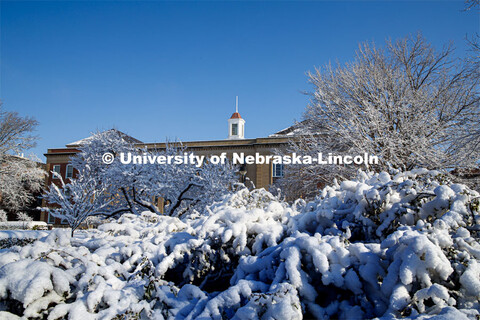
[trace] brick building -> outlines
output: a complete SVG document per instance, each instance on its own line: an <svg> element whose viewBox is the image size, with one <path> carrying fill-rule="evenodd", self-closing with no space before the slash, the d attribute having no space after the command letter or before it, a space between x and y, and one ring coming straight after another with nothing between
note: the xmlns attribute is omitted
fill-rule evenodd
<svg viewBox="0 0 480 320"><path fill-rule="evenodd" d="M276 150L285 148L292 134L292 129L288 128L264 138L245 139L245 121L240 115L237 109L228 120L228 134L227 138L223 140L193 141L181 142L186 149L200 156L220 155L225 152L230 160L233 153L243 153L246 155L272 155ZM89 137L69 144L64 148L48 149L46 155L46 169L49 173L46 179L46 186L56 182L52 177L52 171L58 172L64 180L74 177L75 173L69 162L70 157L79 152L79 148L82 144L93 137ZM250 180L256 188L268 188L275 180L283 175L283 165L263 164L247 164L239 167L239 180ZM146 148L150 150L160 150L166 148L166 143L145 143L123 133L117 132L127 141L133 143L140 148ZM43 212L41 219L49 223L60 224L59 220L52 217L48 217Z"/></svg>

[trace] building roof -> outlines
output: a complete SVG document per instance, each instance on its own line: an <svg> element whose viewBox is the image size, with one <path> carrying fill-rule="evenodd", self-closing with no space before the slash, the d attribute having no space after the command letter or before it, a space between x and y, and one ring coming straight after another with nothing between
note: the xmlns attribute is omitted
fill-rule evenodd
<svg viewBox="0 0 480 320"><path fill-rule="evenodd" d="M238 112L234 112L236 113L233 113L230 119L241 119L241 117L239 113Z"/></svg>
<svg viewBox="0 0 480 320"><path fill-rule="evenodd" d="M33 155L30 157L25 157L23 154L19 155L4 154L0 156L0 163L5 162L14 161L28 163L35 164L38 166L44 166L45 164L39 159L35 156Z"/></svg>
<svg viewBox="0 0 480 320"><path fill-rule="evenodd" d="M297 122L291 126L277 132L268 136L269 137L290 137L305 134L306 130L306 120L299 122Z"/></svg>
<svg viewBox="0 0 480 320"><path fill-rule="evenodd" d="M90 141L94 138L109 133L114 132L118 134L121 138L127 142L136 144L140 143L144 143L143 142L128 135L116 129L112 129L105 131L96 133L86 138L70 143L65 146L70 147L76 147L81 146Z"/></svg>

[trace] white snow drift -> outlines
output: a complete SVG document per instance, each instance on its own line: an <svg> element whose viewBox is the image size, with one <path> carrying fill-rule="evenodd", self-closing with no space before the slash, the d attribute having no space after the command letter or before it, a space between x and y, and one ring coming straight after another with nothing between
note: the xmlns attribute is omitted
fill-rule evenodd
<svg viewBox="0 0 480 320"><path fill-rule="evenodd" d="M263 190L249 191L244 189L225 197L222 201L181 219L147 212L140 215L125 214L117 220L103 224L97 230L81 231L72 239L66 230L57 230L33 244L0 250L0 293L2 316L57 319L148 319L299 319L303 317L352 319L409 317L423 320L437 314L445 318L474 319L478 316L480 293L479 194L463 186L446 183L438 172L419 170L395 175L359 173L358 179L323 189L315 201L309 203L299 200L290 206Z"/></svg>

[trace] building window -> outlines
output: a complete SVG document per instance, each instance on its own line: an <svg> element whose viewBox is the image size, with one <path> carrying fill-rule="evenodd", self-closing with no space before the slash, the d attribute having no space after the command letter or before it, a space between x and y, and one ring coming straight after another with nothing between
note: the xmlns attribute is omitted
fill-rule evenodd
<svg viewBox="0 0 480 320"><path fill-rule="evenodd" d="M70 163L68 166L67 164L66 171L66 178L70 179L73 178L73 167Z"/></svg>
<svg viewBox="0 0 480 320"><path fill-rule="evenodd" d="M273 164L272 171L272 177L283 177L284 175L284 165L282 164Z"/></svg>
<svg viewBox="0 0 480 320"><path fill-rule="evenodd" d="M55 217L50 213L48 213L48 224L54 224L55 222Z"/></svg>
<svg viewBox="0 0 480 320"><path fill-rule="evenodd" d="M232 124L232 136L237 135L238 135L238 124Z"/></svg>
<svg viewBox="0 0 480 320"><path fill-rule="evenodd" d="M60 165L54 165L53 168L53 172L58 173L60 176ZM54 179L57 178L54 174L53 177Z"/></svg>

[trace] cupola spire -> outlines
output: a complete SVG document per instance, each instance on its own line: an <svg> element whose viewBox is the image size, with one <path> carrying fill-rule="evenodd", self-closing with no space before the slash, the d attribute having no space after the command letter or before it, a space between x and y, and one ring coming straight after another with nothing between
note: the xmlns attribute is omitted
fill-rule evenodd
<svg viewBox="0 0 480 320"><path fill-rule="evenodd" d="M238 112L238 96L236 96L235 113L234 112L229 120L228 118L228 139L244 139L245 120L242 118Z"/></svg>

